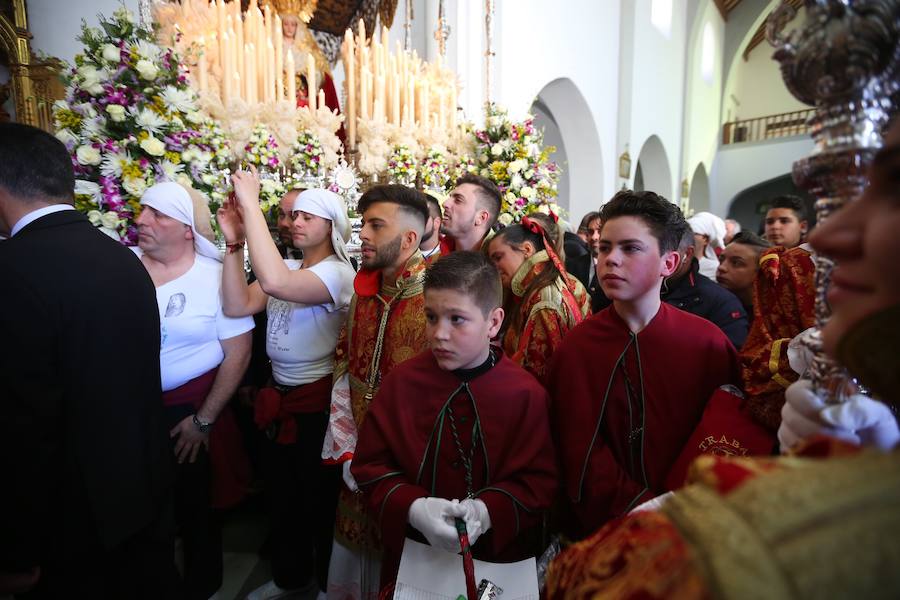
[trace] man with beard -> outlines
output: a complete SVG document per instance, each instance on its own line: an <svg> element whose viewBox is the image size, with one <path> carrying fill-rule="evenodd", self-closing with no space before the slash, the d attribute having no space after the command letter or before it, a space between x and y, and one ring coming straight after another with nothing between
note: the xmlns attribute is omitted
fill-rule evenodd
<svg viewBox="0 0 900 600"><path fill-rule="evenodd" d="M441 243L440 233L442 218L441 202L438 198L436 193L431 191L427 191L422 194L428 208L429 214L424 234L420 244L420 248L426 261L429 263L441 255L440 241Z"/></svg>
<svg viewBox="0 0 900 600"><path fill-rule="evenodd" d="M426 349L423 285L426 263L419 248L429 214L427 205L419 192L401 185L381 185L369 189L358 202L358 211L363 217L361 257L361 268L354 281L354 295L351 301L348 318L337 342L330 419L323 449L323 458L326 462L343 463L344 483L340 493L335 530L335 540L329 571L328 594L346 598L374 597L378 595L381 546L376 520L367 514L363 500L350 473L350 465L356 446L357 432L384 377L397 365Z"/></svg>
<svg viewBox="0 0 900 600"><path fill-rule="evenodd" d="M597 257L599 253L600 235L602 224L599 211L591 211L585 215L579 227L578 237L583 237L589 248L589 252L585 254L571 257L567 249L566 254L566 270L578 279L589 293L591 297L592 312L596 313L610 305L610 301L602 292L596 274Z"/></svg>
<svg viewBox="0 0 900 600"><path fill-rule="evenodd" d="M491 235L492 228L496 222L501 209L501 197L497 186L486 178L471 173L467 173L457 180L456 186L445 203L441 231L445 235L441 240L441 254L445 255L457 250L481 250Z"/></svg>
<svg viewBox="0 0 900 600"><path fill-rule="evenodd" d="M277 208L276 221L276 225L278 234L279 248L282 258L291 259L302 259L302 252L296 249L293 244L291 230L293 221L292 216L292 208L295 198L305 189L297 188L289 191L282 197Z"/></svg>

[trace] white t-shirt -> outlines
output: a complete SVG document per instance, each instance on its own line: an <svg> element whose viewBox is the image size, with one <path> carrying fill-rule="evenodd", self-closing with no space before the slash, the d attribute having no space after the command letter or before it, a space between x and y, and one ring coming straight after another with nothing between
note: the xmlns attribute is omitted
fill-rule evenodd
<svg viewBox="0 0 900 600"><path fill-rule="evenodd" d="M284 301L270 297L267 306L268 327L266 339L266 351L272 363L273 378L279 385L292 386L303 385L317 380L333 372L334 351L341 328L346 318L353 291L354 269L348 264L333 255L307 269L324 283L334 301L322 304L306 304ZM285 263L292 271L301 267L301 261L286 259Z"/></svg>
<svg viewBox="0 0 900 600"><path fill-rule="evenodd" d="M213 259L197 254L192 267L184 274L176 279L156 288L157 300L161 324L161 339L160 360L162 387L163 392L174 389L220 365L225 356L219 340L231 338L254 329L253 317L229 318L222 313L221 291L222 265ZM143 253L135 246L132 250L140 257Z"/></svg>

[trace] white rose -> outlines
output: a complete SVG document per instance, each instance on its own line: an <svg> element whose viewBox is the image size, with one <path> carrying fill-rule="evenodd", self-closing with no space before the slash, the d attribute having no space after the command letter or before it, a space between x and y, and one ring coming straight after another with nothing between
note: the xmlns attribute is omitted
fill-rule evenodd
<svg viewBox="0 0 900 600"><path fill-rule="evenodd" d="M149 137L140 142L140 147L149 154L153 156L162 156L165 152L165 144L160 140L150 135Z"/></svg>
<svg viewBox="0 0 900 600"><path fill-rule="evenodd" d="M187 120L191 123L196 124L201 123L203 119L203 115L198 111L188 111L185 116Z"/></svg>
<svg viewBox="0 0 900 600"><path fill-rule="evenodd" d="M508 213L502 213L498 218L499 223L504 226L509 226L513 221L513 216Z"/></svg>
<svg viewBox="0 0 900 600"><path fill-rule="evenodd" d="M483 164L487 163L488 161L488 156L483 154L479 156L479 162Z"/></svg>
<svg viewBox="0 0 900 600"><path fill-rule="evenodd" d="M106 111L110 117L113 122L120 122L124 121L126 112L125 108L123 106L116 104L111 104L106 106Z"/></svg>
<svg viewBox="0 0 900 600"><path fill-rule="evenodd" d="M66 145L73 144L79 140L70 130L66 129L62 129L56 132L55 137Z"/></svg>
<svg viewBox="0 0 900 600"><path fill-rule="evenodd" d="M517 189L522 186L525 182L521 175L517 173L512 176L510 183L510 188Z"/></svg>
<svg viewBox="0 0 900 600"><path fill-rule="evenodd" d="M504 149L500 142L492 146L491 151L492 155L497 156L501 155L503 153Z"/></svg>
<svg viewBox="0 0 900 600"><path fill-rule="evenodd" d="M101 222L102 218L100 211L96 210L91 210L86 215L93 226L99 226Z"/></svg>
<svg viewBox="0 0 900 600"><path fill-rule="evenodd" d="M117 229L120 223L120 220L118 216L115 212L106 212L101 216L100 221L102 226L113 230Z"/></svg>
<svg viewBox="0 0 900 600"><path fill-rule="evenodd" d="M506 202L510 204L514 202L517 198L517 197L514 192L510 191L506 191L504 198Z"/></svg>
<svg viewBox="0 0 900 600"><path fill-rule="evenodd" d="M99 150L89 146L79 146L76 152L76 157L79 163L83 165L98 165L101 161L101 154Z"/></svg>
<svg viewBox="0 0 900 600"><path fill-rule="evenodd" d="M127 192L132 196L139 199L143 194L147 187L145 180L141 178L127 177L123 181L123 186L126 192Z"/></svg>
<svg viewBox="0 0 900 600"><path fill-rule="evenodd" d="M108 43L103 45L102 52L102 56L105 61L112 63L118 63L120 60L120 49L116 46Z"/></svg>
<svg viewBox="0 0 900 600"><path fill-rule="evenodd" d="M534 169L527 169L523 174L523 176L527 179L531 179L534 175L535 173Z"/></svg>
<svg viewBox="0 0 900 600"><path fill-rule="evenodd" d="M181 158L182 162L186 163L190 163L193 159L196 152L193 146L181 152Z"/></svg>
<svg viewBox="0 0 900 600"><path fill-rule="evenodd" d="M78 196L89 196L95 201L99 199L101 194L101 188L97 183L85 180L77 179L75 181L74 193Z"/></svg>
<svg viewBox="0 0 900 600"><path fill-rule="evenodd" d="M100 78L98 70L93 66L88 64L77 68L76 73L81 77L83 81L99 81Z"/></svg>
<svg viewBox="0 0 900 600"><path fill-rule="evenodd" d="M141 59L136 63L135 68L142 79L149 81L153 81L157 76L160 69L150 61L145 59Z"/></svg>
<svg viewBox="0 0 900 600"><path fill-rule="evenodd" d="M508 166L508 173L516 173L520 171L526 167L528 163L523 159L519 159L511 162Z"/></svg>
<svg viewBox="0 0 900 600"><path fill-rule="evenodd" d="M521 189L520 193L522 197L528 200L534 199L536 195L536 191L532 188L528 186L526 186Z"/></svg>

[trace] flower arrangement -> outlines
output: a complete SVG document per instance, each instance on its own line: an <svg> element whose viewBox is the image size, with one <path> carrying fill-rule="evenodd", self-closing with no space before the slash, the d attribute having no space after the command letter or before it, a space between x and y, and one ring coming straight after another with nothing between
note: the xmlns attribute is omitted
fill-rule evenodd
<svg viewBox="0 0 900 600"><path fill-rule="evenodd" d="M478 173L498 185L502 196L501 214L498 221L505 225L520 221L522 217L536 211L546 212L557 194L559 167L548 158L556 149L551 146L543 147L543 134L535 129L532 116L520 123L511 122L506 111L492 103L486 107L485 128L474 132L476 140L475 153Z"/></svg>
<svg viewBox="0 0 900 600"><path fill-rule="evenodd" d="M123 7L117 10L110 19L100 16L100 29L83 26L79 40L85 47L75 58L75 65L66 77L66 98L54 104L53 111L57 135L71 153L76 176L76 208L89 215L92 222L113 237L129 245L137 244L137 231L133 222L143 192L157 181L174 180L208 193L215 184L218 170L215 145L208 143L203 115L197 109L196 97L188 86L185 72L176 53L157 46L152 33L137 26L130 12Z"/></svg>
<svg viewBox="0 0 900 600"><path fill-rule="evenodd" d="M450 171L446 149L441 146L431 146L419 166L419 170L422 182L424 186L430 188L443 189L446 185L450 177Z"/></svg>
<svg viewBox="0 0 900 600"><path fill-rule="evenodd" d="M295 175L306 175L317 176L322 165L323 149L317 136L310 132L306 131L300 133L293 145L291 156L289 160L291 168Z"/></svg>
<svg viewBox="0 0 900 600"><path fill-rule="evenodd" d="M282 164L278 156L279 147L273 136L268 131L264 125L257 124L253 129L244 150L243 162L247 165L253 165L259 170L260 186L260 206L265 211L278 204L285 192L285 188L281 180L279 169Z"/></svg>
<svg viewBox="0 0 900 600"><path fill-rule="evenodd" d="M412 185L416 179L417 173L417 163L412 151L406 144L399 144L394 146L388 159L387 173L391 181L405 185Z"/></svg>

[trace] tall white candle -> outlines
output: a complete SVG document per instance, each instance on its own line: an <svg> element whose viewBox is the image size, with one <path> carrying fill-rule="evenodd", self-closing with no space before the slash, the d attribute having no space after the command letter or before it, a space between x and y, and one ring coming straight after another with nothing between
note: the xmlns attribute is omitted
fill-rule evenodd
<svg viewBox="0 0 900 600"><path fill-rule="evenodd" d="M311 111L316 111L316 92L318 87L316 83L316 73L315 60L311 54L307 54L307 92L309 107Z"/></svg>
<svg viewBox="0 0 900 600"><path fill-rule="evenodd" d="M297 102L296 91L296 72L294 60L292 52L288 52L286 59L287 67L286 65L287 85L287 99L291 104L292 107L296 107Z"/></svg>

